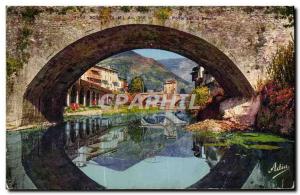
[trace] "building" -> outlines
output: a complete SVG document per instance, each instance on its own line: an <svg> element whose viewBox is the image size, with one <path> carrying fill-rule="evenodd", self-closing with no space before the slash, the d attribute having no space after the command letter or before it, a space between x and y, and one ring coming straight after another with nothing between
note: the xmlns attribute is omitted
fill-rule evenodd
<svg viewBox="0 0 300 195"><path fill-rule="evenodd" d="M119 78L118 72L117 70L110 67L105 67L96 65L95 67L96 67L100 70L99 72L101 76L101 87L114 91L118 91L121 90L122 86L122 84Z"/></svg>
<svg viewBox="0 0 300 195"><path fill-rule="evenodd" d="M104 67L97 65L86 71L72 86L68 91L66 103L67 106L70 106L71 103L79 104L84 106L99 105L102 94L111 93L117 91L127 92L128 86L126 79L119 77L117 70L109 67Z"/></svg>
<svg viewBox="0 0 300 195"><path fill-rule="evenodd" d="M129 91L128 90L128 83L126 78L123 78L119 76L120 85L121 87L120 86L120 91L125 92Z"/></svg>
<svg viewBox="0 0 300 195"><path fill-rule="evenodd" d="M212 91L220 86L218 84L217 82L212 75L208 74L210 73L202 67L201 66L197 66L192 69L192 74L191 72L192 77L192 81L195 82L195 87L201 86L205 86L209 88L210 91Z"/></svg>
<svg viewBox="0 0 300 195"><path fill-rule="evenodd" d="M97 66L95 66L91 68L83 74L80 78L80 80L81 80L101 86L101 78L102 80L101 69Z"/></svg>
<svg viewBox="0 0 300 195"><path fill-rule="evenodd" d="M167 94L176 94L177 92L177 81L174 79L169 80L165 81L164 85L163 86L163 92Z"/></svg>

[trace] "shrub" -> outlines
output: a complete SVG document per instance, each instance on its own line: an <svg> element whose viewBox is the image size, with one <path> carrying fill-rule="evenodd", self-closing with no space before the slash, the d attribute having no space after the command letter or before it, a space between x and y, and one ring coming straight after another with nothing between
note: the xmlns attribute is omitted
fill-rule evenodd
<svg viewBox="0 0 300 195"><path fill-rule="evenodd" d="M272 90L269 89L268 93L269 103L270 108L278 115L282 115L283 116L287 114L287 112L291 113L294 111L295 105L295 98L294 88L288 87L286 88L280 89L276 88Z"/></svg>
<svg viewBox="0 0 300 195"><path fill-rule="evenodd" d="M145 13L149 11L149 8L146 6L138 6L137 8L136 6L136 11L140 12Z"/></svg>
<svg viewBox="0 0 300 195"><path fill-rule="evenodd" d="M204 106L209 101L210 97L209 89L206 87L198 87L196 88L192 91L193 92L191 93L196 95L195 101L195 105L200 106Z"/></svg>
<svg viewBox="0 0 300 195"><path fill-rule="evenodd" d="M269 82L265 84L261 91L262 97L262 107L259 112L257 119L258 119L257 124L260 129L270 130L276 133L287 134L292 135L294 131L295 127L295 91L294 87L285 87L283 88L273 81L269 81Z"/></svg>
<svg viewBox="0 0 300 195"><path fill-rule="evenodd" d="M73 110L71 111L75 111L79 109L79 104L75 103L71 103L70 108Z"/></svg>
<svg viewBox="0 0 300 195"><path fill-rule="evenodd" d="M164 8L159 8L159 9L155 11L155 17L161 20L166 20L171 16L172 12L171 8L167 7L162 7Z"/></svg>
<svg viewBox="0 0 300 195"><path fill-rule="evenodd" d="M29 37L32 33L32 30L26 27L25 27L21 29L20 34L17 45L17 48L22 54L24 50L28 47L29 43ZM26 59L22 59L25 61L26 61Z"/></svg>
<svg viewBox="0 0 300 195"><path fill-rule="evenodd" d="M284 24L284 27L289 27L294 26L294 16L295 10L293 6L271 6L273 7L268 7L265 12L267 14L275 14L275 19L280 18L287 18L289 23L288 24Z"/></svg>
<svg viewBox="0 0 300 195"><path fill-rule="evenodd" d="M28 22L34 22L36 16L40 14L41 10L39 8L35 7L25 7L25 9L21 11L21 15L24 20Z"/></svg>
<svg viewBox="0 0 300 195"><path fill-rule="evenodd" d="M124 12L126 12L124 13L130 12L131 8L130 6L123 6L119 9Z"/></svg>
<svg viewBox="0 0 300 195"><path fill-rule="evenodd" d="M100 9L99 15L102 20L107 21L111 18L111 13L112 11L110 7L104 7Z"/></svg>
<svg viewBox="0 0 300 195"><path fill-rule="evenodd" d="M21 61L14 58L8 57L6 61L7 76L9 77L10 76L14 73L18 72L21 68L22 70L23 64Z"/></svg>
<svg viewBox="0 0 300 195"><path fill-rule="evenodd" d="M65 15L69 12L74 12L78 11L77 8L78 7L72 6L68 6L64 7L60 10L58 12L59 15Z"/></svg>
<svg viewBox="0 0 300 195"><path fill-rule="evenodd" d="M97 100L95 99L92 100L92 105L95 106L97 105Z"/></svg>
<svg viewBox="0 0 300 195"><path fill-rule="evenodd" d="M279 47L270 65L267 69L267 71L271 80L275 81L279 86L283 87L290 86L294 86L295 84L295 58L294 41L290 41L288 45L285 47Z"/></svg>

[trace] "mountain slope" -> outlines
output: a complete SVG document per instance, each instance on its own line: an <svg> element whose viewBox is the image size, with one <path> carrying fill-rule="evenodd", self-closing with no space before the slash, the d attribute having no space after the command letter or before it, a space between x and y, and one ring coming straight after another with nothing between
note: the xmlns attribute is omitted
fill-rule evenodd
<svg viewBox="0 0 300 195"><path fill-rule="evenodd" d="M147 58L140 55L132 51L128 51L113 56L102 61L97 65L104 66L109 66L114 68L118 70L120 76L125 77L129 81L136 76L142 76L145 81L146 87L151 90L160 91L163 89L163 84L166 80L171 79L176 79L178 83L178 93L182 87L187 91L190 91L191 87L190 83L168 70L165 66L151 58Z"/></svg>
<svg viewBox="0 0 300 195"><path fill-rule="evenodd" d="M192 82L190 73L191 73L193 67L197 66L197 64L193 61L186 58L175 58L171 59L167 59L159 60L158 62L164 65L167 69L175 74L180 76L183 79L189 82Z"/></svg>

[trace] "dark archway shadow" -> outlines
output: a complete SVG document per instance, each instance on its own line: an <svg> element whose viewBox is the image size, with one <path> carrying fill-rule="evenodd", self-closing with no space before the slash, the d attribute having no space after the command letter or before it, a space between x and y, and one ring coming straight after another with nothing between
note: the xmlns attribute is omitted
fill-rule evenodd
<svg viewBox="0 0 300 195"><path fill-rule="evenodd" d="M24 95L22 125L38 121L63 122L63 111L67 89L86 71L98 62L113 55L129 50L143 48L162 49L177 53L190 59L208 70L211 74L218 82L224 90L227 96L232 97L250 97L254 94L254 90L246 78L236 65L221 51L213 45L202 39L189 33L166 27L153 25L137 24L119 26L103 30L86 36L67 46L48 61L29 84Z"/></svg>
<svg viewBox="0 0 300 195"><path fill-rule="evenodd" d="M64 126L66 124L61 124L49 128L42 137L41 142L35 146L31 152L23 157L22 163L28 176L29 176L35 185L39 190L102 190L106 188L98 184L92 180L77 168L75 164L71 160L65 152L64 147L66 140L65 141Z"/></svg>
<svg viewBox="0 0 300 195"><path fill-rule="evenodd" d="M222 189L231 190L239 190L243 185L248 178L255 166L258 161L257 155L253 152L250 154L244 155L246 152L236 146L231 146L225 153L221 160L211 170L207 175L197 182L189 187L188 189L214 189L218 190Z"/></svg>

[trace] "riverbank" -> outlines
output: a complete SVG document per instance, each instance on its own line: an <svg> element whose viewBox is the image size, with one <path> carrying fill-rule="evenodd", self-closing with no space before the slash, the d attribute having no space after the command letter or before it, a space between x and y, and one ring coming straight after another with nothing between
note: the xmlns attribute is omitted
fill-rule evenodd
<svg viewBox="0 0 300 195"><path fill-rule="evenodd" d="M36 129L36 131L45 129L51 126L57 125L55 124L57 123L44 122L43 123L35 124L26 125L20 126L10 126L6 127L6 131L19 131L30 130L35 131Z"/></svg>
<svg viewBox="0 0 300 195"><path fill-rule="evenodd" d="M164 110L161 110L157 107L153 107L146 109L139 109L138 107L134 107L130 108L127 106L121 106L123 107L115 108L105 108L101 109L100 107L88 107L80 110L74 111L65 111L64 116L64 117L75 116L91 116L98 115L107 116L117 114L129 114L148 113L154 113L159 112Z"/></svg>

